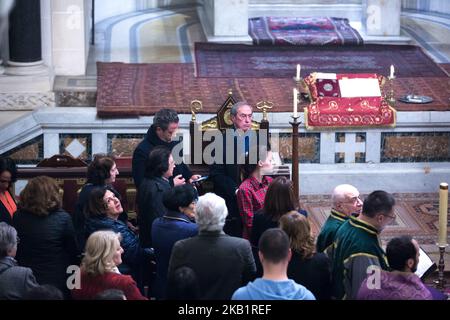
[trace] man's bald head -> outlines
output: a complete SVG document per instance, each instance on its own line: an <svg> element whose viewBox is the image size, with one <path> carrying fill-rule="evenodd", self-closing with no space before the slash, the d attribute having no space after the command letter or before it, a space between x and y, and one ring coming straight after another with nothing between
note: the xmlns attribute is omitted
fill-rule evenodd
<svg viewBox="0 0 450 320"><path fill-rule="evenodd" d="M360 194L357 188L349 184L342 184L335 187L332 194L332 203L333 209L337 210L337 211L346 215L360 215L363 203L359 197Z"/></svg>

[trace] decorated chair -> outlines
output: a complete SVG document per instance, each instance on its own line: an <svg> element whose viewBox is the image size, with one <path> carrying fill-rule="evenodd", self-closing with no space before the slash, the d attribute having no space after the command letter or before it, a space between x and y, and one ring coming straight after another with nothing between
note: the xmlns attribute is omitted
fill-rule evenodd
<svg viewBox="0 0 450 320"><path fill-rule="evenodd" d="M385 86L386 78L383 76L375 74L345 74L323 73L312 73L305 78L301 83L301 92L307 95L310 101L308 106L304 108L305 116L305 124L307 129L325 129L344 128L367 127L391 127L395 126L395 116L394 101L391 91L386 94L383 90ZM392 86L391 79L388 84Z"/></svg>

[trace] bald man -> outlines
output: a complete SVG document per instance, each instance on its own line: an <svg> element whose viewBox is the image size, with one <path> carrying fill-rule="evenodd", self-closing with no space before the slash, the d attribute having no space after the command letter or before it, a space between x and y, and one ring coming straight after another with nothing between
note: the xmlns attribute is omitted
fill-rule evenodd
<svg viewBox="0 0 450 320"><path fill-rule="evenodd" d="M362 209L363 203L359 196L360 194L356 187L348 184L341 184L334 188L332 195L332 204L331 213L322 228L317 240L317 252L325 252L331 259L332 255L333 244L336 233L340 226L351 216L359 216Z"/></svg>

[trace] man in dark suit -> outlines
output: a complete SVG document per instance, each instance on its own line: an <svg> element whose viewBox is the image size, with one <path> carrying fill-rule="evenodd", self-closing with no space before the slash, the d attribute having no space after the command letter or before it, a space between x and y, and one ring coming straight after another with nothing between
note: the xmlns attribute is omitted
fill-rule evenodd
<svg viewBox="0 0 450 320"><path fill-rule="evenodd" d="M236 192L242 182L240 174L240 167L236 160L242 158L242 154L249 151L250 147L250 143L256 142L251 139L250 131L252 123L252 108L247 102L238 102L232 106L230 114L234 126L234 130L226 130L223 136L223 160L215 159L215 163L210 168L210 178L214 184L214 192L226 201L229 214L224 229L225 233L233 236L242 237L242 224L237 203ZM241 149L237 138L241 138L244 149ZM232 150L233 152L232 162L229 161L230 157L229 155ZM225 136L232 135L232 138ZM230 140L232 144L228 143Z"/></svg>
<svg viewBox="0 0 450 320"><path fill-rule="evenodd" d="M194 270L199 283L201 300L229 300L235 290L244 285L253 278L256 271L255 262L252 253L250 244L247 240L227 235L222 231L227 214L227 207L223 199L211 192L199 197L196 207L196 222L198 226L199 234L194 237L176 242L173 248L169 264L168 276L170 280L179 266L186 266Z"/></svg>
<svg viewBox="0 0 450 320"><path fill-rule="evenodd" d="M154 116L153 123L148 130L147 134L134 151L132 161L132 174L135 185L138 189L144 177L145 171L145 163L154 147L159 146L165 146L172 150L180 142L172 140L179 126L179 119L175 110L171 109L160 109ZM193 175L187 165L182 162L177 164L173 173L173 179L170 179L171 184L175 186L180 185L186 182L194 180L199 178L199 175Z"/></svg>

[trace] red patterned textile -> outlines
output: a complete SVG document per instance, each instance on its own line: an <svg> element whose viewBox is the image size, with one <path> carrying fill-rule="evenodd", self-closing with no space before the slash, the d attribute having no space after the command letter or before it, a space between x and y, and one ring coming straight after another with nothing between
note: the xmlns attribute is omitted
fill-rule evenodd
<svg viewBox="0 0 450 320"><path fill-rule="evenodd" d="M317 74L313 73L304 79L308 86L313 102L304 108L305 116L305 124L308 129L347 127L395 126L395 121L396 111L386 102L382 96L378 97L355 97L325 96L321 89L317 84L322 79L317 79ZM380 87L384 80L382 76L378 76L375 74L336 74L336 85L340 79L371 78L378 79Z"/></svg>
<svg viewBox="0 0 450 320"><path fill-rule="evenodd" d="M293 84L292 76L287 78L259 77L250 78L246 77L208 77L200 78L194 76L194 65L177 63L167 64L142 64L108 63L97 62L97 115L102 118L109 117L132 117L148 115L153 115L163 107L173 108L179 113L190 114L190 102L196 98L203 102L203 113L213 113L217 111L217 106L222 104L228 88L233 89L233 95L238 100L243 100L253 105L264 99L275 102L275 106L270 112L292 112L292 95L286 94ZM433 97L433 102L425 104L408 104L398 101L395 107L397 111L450 111L449 99L450 95L450 77L437 75L432 77L428 76L414 76L398 78L394 81L394 90L396 98L413 93ZM295 73L295 64L289 73ZM334 70L322 70L330 73ZM229 67L230 71L236 67Z"/></svg>
<svg viewBox="0 0 450 320"><path fill-rule="evenodd" d="M257 17L249 19L249 34L252 38L255 45L320 45L363 45L363 40L359 33L355 29L350 26L348 19L344 18L326 17Z"/></svg>

